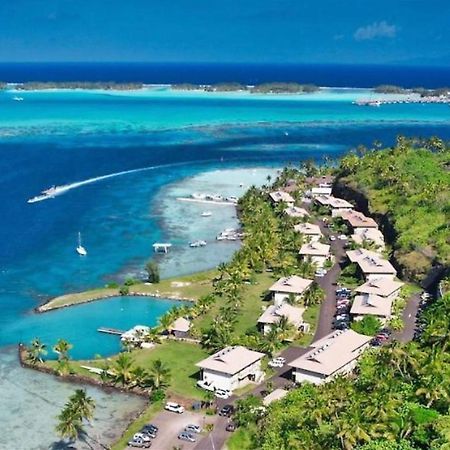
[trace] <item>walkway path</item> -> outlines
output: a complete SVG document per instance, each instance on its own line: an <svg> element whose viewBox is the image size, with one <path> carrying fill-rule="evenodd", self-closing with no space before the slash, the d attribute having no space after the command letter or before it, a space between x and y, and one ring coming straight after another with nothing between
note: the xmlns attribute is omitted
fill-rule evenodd
<svg viewBox="0 0 450 450"><path fill-rule="evenodd" d="M320 339L328 334L332 332L332 324L336 308L336 295L335 293L337 280L344 264L346 256L345 257L344 241L337 239L331 242L331 251L335 258L335 262L331 269L327 273L324 277L317 277L316 280L321 287L325 292L325 298L321 305L319 317L316 330L313 341ZM328 238L331 234L329 228L325 226L322 221L318 221L317 224L319 225L324 236Z"/></svg>
<svg viewBox="0 0 450 450"><path fill-rule="evenodd" d="M417 293L410 298L407 303L406 307L403 312L402 318L404 326L403 330L399 332L394 333L394 338L400 342L405 343L413 340L416 326L416 319L420 302L420 295L421 294Z"/></svg>

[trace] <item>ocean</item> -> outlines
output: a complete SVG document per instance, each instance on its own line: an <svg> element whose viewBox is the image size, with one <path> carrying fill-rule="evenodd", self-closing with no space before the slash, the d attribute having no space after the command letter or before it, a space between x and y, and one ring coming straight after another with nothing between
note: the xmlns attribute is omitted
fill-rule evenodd
<svg viewBox="0 0 450 450"><path fill-rule="evenodd" d="M160 83L203 83L238 82L252 85L257 83L277 81L287 81L303 83L311 83L322 86L370 88L381 84L392 84L408 87L421 87L434 88L448 86L450 82L450 66L438 67L393 65L349 65L327 64L318 65L300 64L248 64L176 63L0 63L0 81L12 81L16 82L35 81L102 81Z"/></svg>
<svg viewBox="0 0 450 450"><path fill-rule="evenodd" d="M376 140L391 146L397 136L439 136L450 140L450 108L445 105L390 105L377 108L355 106L352 101L374 95L361 87L373 81L361 78L357 89L327 89L317 94L292 96L253 96L235 93L174 92L163 86L128 92L42 91L26 92L0 91L0 290L0 397L7 405L0 414L0 421L19 432L23 426L8 413L14 404L15 416L29 422L33 420L31 404L42 409L44 418L38 422L43 437L26 448L49 448L54 418L67 390L50 377L45 380L47 391L62 392L58 401L47 403L37 395L41 385L34 373L17 367L14 357L15 344L39 337L50 346L59 338L66 338L74 344L72 357L89 359L99 353L106 357L120 349L116 337L100 335L96 330L99 326L129 327L135 324L153 324L174 302L168 299L159 300L118 298L40 315L33 314L33 308L52 296L93 287L132 276L142 276L143 264L153 256L151 244L163 240L174 244L168 255L158 257L163 276L175 276L209 268L229 259L238 247L236 243L217 243L214 236L224 228L237 226L234 208L215 207L211 218L201 218L202 206L177 202L177 197L203 192L239 195L249 186L264 184L267 175L288 163L298 164L307 159L337 158L360 144L370 145ZM77 79L99 79L130 80L131 71L117 66L76 66L45 66L45 70L36 66L1 65L0 80L21 81L28 79ZM26 200L54 184L69 186L64 195L29 205ZM133 75L147 82L164 83L174 80L160 70L158 77L136 69ZM101 397L103 412L121 420L116 402ZM79 231L89 255L82 259L74 251ZM189 249L188 241L203 238L209 243L204 249ZM190 75L177 81L193 81L200 73L186 69ZM327 79L317 79L318 84L339 85L339 80ZM138 406L135 399L126 397L122 401L132 409ZM8 448L8 435L4 433L0 448ZM12 399L26 397L26 403L17 405ZM103 433L107 423L99 421L98 433ZM440 78L439 70L436 75L429 74L428 80ZM24 101L13 101L18 94Z"/></svg>

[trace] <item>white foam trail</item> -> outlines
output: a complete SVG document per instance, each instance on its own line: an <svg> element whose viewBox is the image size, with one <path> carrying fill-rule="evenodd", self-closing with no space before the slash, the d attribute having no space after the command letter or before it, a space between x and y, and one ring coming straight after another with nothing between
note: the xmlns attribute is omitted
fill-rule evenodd
<svg viewBox="0 0 450 450"><path fill-rule="evenodd" d="M33 203L49 199L63 194L71 190L90 184L107 179L125 175L139 172L148 171L171 166L180 164L174 164L160 165L128 170L114 173L91 178L84 180L60 186L56 186L54 190L51 195L47 196L44 195L36 197L31 203ZM179 163L184 164L186 163Z"/></svg>

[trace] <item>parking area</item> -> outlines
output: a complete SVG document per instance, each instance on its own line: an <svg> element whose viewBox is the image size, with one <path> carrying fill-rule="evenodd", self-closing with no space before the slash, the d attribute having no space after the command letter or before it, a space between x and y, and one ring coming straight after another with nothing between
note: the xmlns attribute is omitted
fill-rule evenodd
<svg viewBox="0 0 450 450"><path fill-rule="evenodd" d="M187 425L192 424L201 426L204 430L207 423L215 423L218 419L218 415L212 416L206 416L205 414L189 411L179 414L167 411L162 411L150 422L159 428L156 439L152 439L151 449L156 450L171 450L176 447L180 447L184 450L194 449L204 437L204 434L196 435L197 441L195 442L190 442L179 440L178 435ZM126 448L131 449L131 447Z"/></svg>

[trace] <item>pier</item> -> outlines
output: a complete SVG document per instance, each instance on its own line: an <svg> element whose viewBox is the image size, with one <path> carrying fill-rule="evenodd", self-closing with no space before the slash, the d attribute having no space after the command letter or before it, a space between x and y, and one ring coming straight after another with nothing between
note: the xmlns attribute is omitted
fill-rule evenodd
<svg viewBox="0 0 450 450"><path fill-rule="evenodd" d="M422 97L419 96L415 97L393 98L364 99L358 100L353 103L359 106L377 106L393 104L445 104L450 105L450 97L445 96L437 97L427 96L429 97Z"/></svg>
<svg viewBox="0 0 450 450"><path fill-rule="evenodd" d="M173 245L169 243L154 243L153 246L154 252L159 253L168 253L169 248Z"/></svg>
<svg viewBox="0 0 450 450"><path fill-rule="evenodd" d="M96 330L99 332L107 334L116 335L120 336L125 333L125 332L126 331L113 328L105 327L101 327Z"/></svg>

